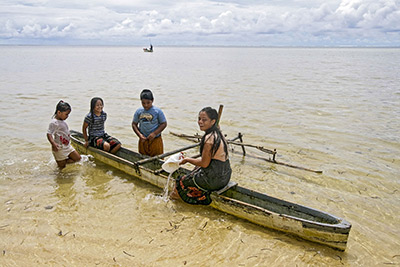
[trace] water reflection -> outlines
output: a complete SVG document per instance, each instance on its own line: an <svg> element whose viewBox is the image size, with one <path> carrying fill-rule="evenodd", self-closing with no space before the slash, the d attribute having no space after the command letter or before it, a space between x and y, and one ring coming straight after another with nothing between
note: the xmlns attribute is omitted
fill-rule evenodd
<svg viewBox="0 0 400 267"><path fill-rule="evenodd" d="M77 202L76 195L77 193L74 187L74 183L75 177L69 173L68 174L59 172L55 180L56 182L56 188L54 194L59 200L58 204L57 205L57 210L63 211L67 211L75 209L76 211L78 203Z"/></svg>
<svg viewBox="0 0 400 267"><path fill-rule="evenodd" d="M108 169L108 167L101 163L97 162L85 155L82 155L82 161L71 165L67 165L67 167L61 171L56 170L56 175L55 179L56 185L56 189L54 193L59 199L58 208L64 211L78 210L83 205L90 199L104 199L112 196L114 194L109 190L113 188L110 184L114 179L118 179L119 177L114 175L113 171Z"/></svg>

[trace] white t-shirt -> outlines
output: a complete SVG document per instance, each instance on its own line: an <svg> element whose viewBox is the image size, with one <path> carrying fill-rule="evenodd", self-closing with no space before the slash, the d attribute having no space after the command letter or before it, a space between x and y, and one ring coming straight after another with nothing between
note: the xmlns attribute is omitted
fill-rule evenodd
<svg viewBox="0 0 400 267"><path fill-rule="evenodd" d="M49 127L47 133L52 135L55 142L58 146L60 148L65 148L70 146L70 135L69 128L66 122L63 120L52 119L52 120L49 125Z"/></svg>

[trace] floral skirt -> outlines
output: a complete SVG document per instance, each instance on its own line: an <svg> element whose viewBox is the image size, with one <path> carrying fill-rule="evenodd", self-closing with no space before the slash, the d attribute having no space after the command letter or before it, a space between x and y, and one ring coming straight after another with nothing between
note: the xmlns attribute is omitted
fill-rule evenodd
<svg viewBox="0 0 400 267"><path fill-rule="evenodd" d="M229 160L222 162L218 160L213 159L210 164L208 168L197 168L193 171L187 175L178 177L176 181L176 189L178 193L183 201L190 204L208 205L212 202L211 195L210 197L212 191L216 191L222 188L227 185L230 179L231 174L231 170Z"/></svg>
<svg viewBox="0 0 400 267"><path fill-rule="evenodd" d="M210 196L211 192L204 189L199 188L195 181L196 172L202 171L198 169L187 175L178 177L176 181L176 188L178 193L183 201L190 204L209 205L212 201Z"/></svg>

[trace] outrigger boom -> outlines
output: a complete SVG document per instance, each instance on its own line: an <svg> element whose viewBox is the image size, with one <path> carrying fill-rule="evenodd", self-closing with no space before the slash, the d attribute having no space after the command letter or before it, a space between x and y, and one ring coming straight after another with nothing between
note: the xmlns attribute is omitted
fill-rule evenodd
<svg viewBox="0 0 400 267"><path fill-rule="evenodd" d="M322 173L322 171L318 170L314 170L304 167L293 165L291 164L278 161L276 159L277 152L276 149L273 150L265 148L262 146L243 143L243 134L239 133L238 132L238 136L230 140L227 140L227 143L232 145L241 146L242 148L243 156L247 156L255 158L269 162L275 164L286 166L292 168L300 169L303 170L316 173ZM245 148L246 147L248 147L255 148L261 151L272 155L272 160L271 158L267 158L255 156L251 156L247 155ZM196 142L200 142L199 141L201 137L197 134L195 135L179 134L172 132L170 132L172 135ZM240 142L235 141L239 138Z"/></svg>

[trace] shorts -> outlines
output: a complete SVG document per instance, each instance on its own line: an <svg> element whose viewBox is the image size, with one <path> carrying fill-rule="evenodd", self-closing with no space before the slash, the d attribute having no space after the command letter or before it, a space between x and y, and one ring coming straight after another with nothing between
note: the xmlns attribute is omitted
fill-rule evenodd
<svg viewBox="0 0 400 267"><path fill-rule="evenodd" d="M150 156L154 156L163 154L163 141L161 135L160 136L153 139L151 143L149 140L145 140L144 142L139 141L139 145L138 146L140 155L141 154Z"/></svg>
<svg viewBox="0 0 400 267"><path fill-rule="evenodd" d="M90 142L89 142L91 147L92 146L99 149L104 150L104 143L106 142L110 144L110 151L115 147L120 144L121 144L119 140L113 137L108 135L109 134L104 134L103 136L93 137L89 137Z"/></svg>
<svg viewBox="0 0 400 267"><path fill-rule="evenodd" d="M53 151L52 151L55 159L56 161L60 161L67 160L68 159L70 154L76 150L70 145L67 145L69 146L59 148L57 152Z"/></svg>

